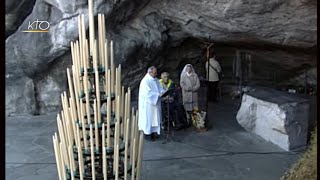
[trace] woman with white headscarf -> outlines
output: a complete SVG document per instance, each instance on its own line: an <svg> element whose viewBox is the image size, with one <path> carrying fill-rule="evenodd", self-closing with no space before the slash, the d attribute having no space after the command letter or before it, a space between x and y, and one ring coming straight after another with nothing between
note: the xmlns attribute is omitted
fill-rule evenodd
<svg viewBox="0 0 320 180"><path fill-rule="evenodd" d="M193 109L193 108L198 107L198 90L200 86L200 82L198 76L195 72L193 67L191 64L187 64L184 68L181 74L180 79L180 85L182 89L183 103L185 110L190 114Z"/></svg>

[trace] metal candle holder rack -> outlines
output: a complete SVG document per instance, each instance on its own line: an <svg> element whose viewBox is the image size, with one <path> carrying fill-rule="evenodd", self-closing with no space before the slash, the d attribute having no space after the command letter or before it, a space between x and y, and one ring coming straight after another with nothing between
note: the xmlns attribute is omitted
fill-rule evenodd
<svg viewBox="0 0 320 180"><path fill-rule="evenodd" d="M68 92L61 93L62 107L62 111L57 115L58 135L56 131L53 137L53 144L59 178L61 180L111 179L124 179L139 180L141 176L142 153L143 141L143 133L138 130L138 111L133 109L130 104L131 96L130 87L125 93L125 89L121 84L121 64L116 69L114 61L113 41L108 42L105 36L105 18L103 14L98 14L98 39L95 40L93 8L93 1L89 0L88 4L89 8L89 43L86 37L85 21L84 15L79 15L78 19L79 39L75 42L71 42L72 66L71 70L67 68L68 88Z"/></svg>

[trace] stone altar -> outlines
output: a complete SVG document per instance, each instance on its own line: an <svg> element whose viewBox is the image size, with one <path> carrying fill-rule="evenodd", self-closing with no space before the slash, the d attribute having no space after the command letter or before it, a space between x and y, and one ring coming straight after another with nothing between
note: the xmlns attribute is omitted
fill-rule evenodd
<svg viewBox="0 0 320 180"><path fill-rule="evenodd" d="M308 100L303 98L298 95L275 90L268 88L259 88L252 92L245 93L242 98L241 106L237 114L236 119L241 126L248 131L252 132L288 151L307 145L308 122L309 110L309 105Z"/></svg>

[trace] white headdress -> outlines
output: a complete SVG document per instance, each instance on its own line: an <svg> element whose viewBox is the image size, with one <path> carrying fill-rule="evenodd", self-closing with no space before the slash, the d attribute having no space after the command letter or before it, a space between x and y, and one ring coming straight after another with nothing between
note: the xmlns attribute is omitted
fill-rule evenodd
<svg viewBox="0 0 320 180"><path fill-rule="evenodd" d="M182 77L182 76L187 74L186 68L189 66L190 67L192 72L190 72L196 74L194 69L192 65L190 64L186 64L181 73L180 77Z"/></svg>

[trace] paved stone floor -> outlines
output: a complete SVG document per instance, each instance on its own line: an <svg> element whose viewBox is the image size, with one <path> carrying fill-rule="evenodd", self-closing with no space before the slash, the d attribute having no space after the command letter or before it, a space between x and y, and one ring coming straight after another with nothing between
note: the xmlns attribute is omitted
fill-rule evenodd
<svg viewBox="0 0 320 180"><path fill-rule="evenodd" d="M226 99L220 102L209 105L209 125L210 129L206 132L198 133L191 129L183 130L174 133L172 141L162 145L163 140L159 140L154 142L145 141L144 145L142 175L142 180L234 180L279 180L284 173L298 158L300 154L286 152L271 143L264 140L258 136L247 132L239 126L235 118L237 108L231 100ZM52 142L52 136L56 130L56 114L51 114L40 116L18 116L6 118L6 180L58 180Z"/></svg>

